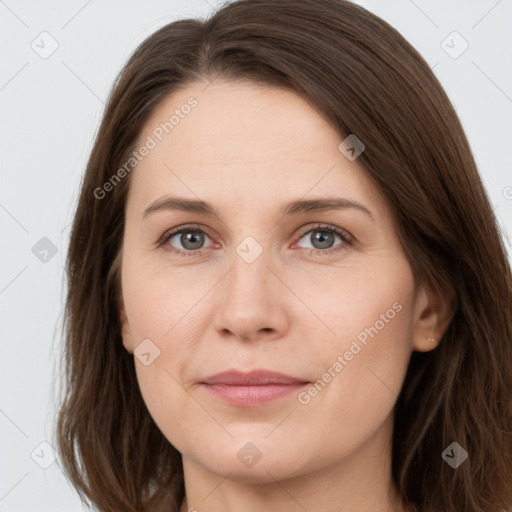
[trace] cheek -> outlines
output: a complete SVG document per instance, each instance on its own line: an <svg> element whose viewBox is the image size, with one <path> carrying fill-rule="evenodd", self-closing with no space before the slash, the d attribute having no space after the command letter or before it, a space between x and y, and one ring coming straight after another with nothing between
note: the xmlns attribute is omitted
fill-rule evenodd
<svg viewBox="0 0 512 512"><path fill-rule="evenodd" d="M190 326L200 328L200 319L194 306L205 292L203 285L191 286L189 280L179 275L172 276L148 270L148 266L136 264L127 258L123 270L123 295L134 352L134 361L138 383L143 399L150 414L158 427L172 444L183 444L181 426L184 419L189 419L189 425L193 418L202 415L196 402L191 399L185 383L184 373L192 357L198 333Z"/></svg>
<svg viewBox="0 0 512 512"><path fill-rule="evenodd" d="M297 412L297 417L304 426L304 435L321 430L316 436L317 451L315 457L326 460L350 454L366 440L371 438L390 417L403 383L411 352L411 306L406 292L402 296L393 293L379 297L370 293L363 310L357 307L347 308L334 328L337 334L336 343L316 354L316 360L311 356L317 367L322 369L317 375L317 379L300 398L301 408ZM322 429L314 428L319 422ZM381 314L385 315L382 321Z"/></svg>
<svg viewBox="0 0 512 512"><path fill-rule="evenodd" d="M389 414L400 392L412 351L414 299L414 280L409 266L405 260L398 258L389 268L369 267L346 274L344 279L318 280L309 293L311 304L315 296L323 298L315 303L321 318L333 332L320 343L316 344L315 357L318 383L311 390L311 396L304 396L304 402L310 401L312 408L321 407L333 415L333 424L338 424L341 419L353 418L354 433L360 426L358 418L373 418L377 423Z"/></svg>
<svg viewBox="0 0 512 512"><path fill-rule="evenodd" d="M179 274L164 273L158 270L151 270L151 261L146 266L138 261L132 261L127 260L123 269L123 295L126 312L134 342L138 343L147 337L160 345L166 345L173 340L174 332L179 331L183 320L187 321L193 307L200 299L201 286L191 285L190 280Z"/></svg>
<svg viewBox="0 0 512 512"><path fill-rule="evenodd" d="M164 353L148 367L135 359L137 379L142 396L150 414L160 430L164 433L172 444L175 440L172 436L177 428L169 428L178 426L182 418L188 416L188 410L195 405L187 398L188 394L180 382L180 378L175 369L169 363ZM176 411L180 411L178 417Z"/></svg>
<svg viewBox="0 0 512 512"><path fill-rule="evenodd" d="M318 316L325 328L326 338L325 343L316 343L327 353L332 346L338 350L349 350L352 341L357 340L362 347L372 344L376 348L371 352L377 355L382 350L388 350L388 338L391 343L392 350L404 345L412 331L412 316L414 281L410 268L406 260L398 254L394 257L378 258L362 264L355 264L348 268L332 268L317 277L295 287L300 293L304 300ZM294 319L299 324L305 322L298 316Z"/></svg>

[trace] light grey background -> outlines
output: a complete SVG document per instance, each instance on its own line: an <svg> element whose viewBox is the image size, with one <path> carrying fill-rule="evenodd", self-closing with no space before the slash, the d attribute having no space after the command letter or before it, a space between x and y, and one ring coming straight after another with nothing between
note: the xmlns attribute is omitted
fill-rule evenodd
<svg viewBox="0 0 512 512"><path fill-rule="evenodd" d="M1 348L0 363L0 512L35 511L82 511L80 501L63 476L57 463L51 464L51 447L41 442L52 442L55 411L53 394L61 342L59 329L64 298L63 271L70 226L82 174L104 107L104 101L118 71L138 44L159 28L176 18L204 16L221 3L213 0L85 1L26 1L0 0L0 173L0 226L2 235L0 281ZM392 24L421 52L440 80L458 112L473 149L482 176L503 229L512 233L512 157L510 152L512 129L512 0L360 0L360 4ZM56 254L44 253L47 241L39 242L46 236L56 248ZM52 38L59 46L47 59L39 55L51 49ZM469 47L459 57L466 40Z"/></svg>

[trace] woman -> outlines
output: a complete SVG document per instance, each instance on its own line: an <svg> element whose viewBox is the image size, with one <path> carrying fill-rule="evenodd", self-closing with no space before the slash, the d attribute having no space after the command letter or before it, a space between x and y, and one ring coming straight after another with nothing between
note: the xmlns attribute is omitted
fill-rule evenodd
<svg viewBox="0 0 512 512"><path fill-rule="evenodd" d="M362 8L342 0L253 0L228 3L207 20L181 20L163 27L141 44L120 74L113 89L87 167L71 235L67 266L69 288L66 309L66 395L59 414L57 435L63 466L77 490L101 511L341 510L502 512L512 506L512 277L497 224L462 128L450 102L426 62L391 26Z"/></svg>

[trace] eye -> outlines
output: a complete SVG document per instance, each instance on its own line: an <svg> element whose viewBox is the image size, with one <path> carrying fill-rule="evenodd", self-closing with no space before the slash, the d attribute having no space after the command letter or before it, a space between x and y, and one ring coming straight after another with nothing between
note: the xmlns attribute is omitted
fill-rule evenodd
<svg viewBox="0 0 512 512"><path fill-rule="evenodd" d="M312 252L326 253L330 253L345 249L353 243L353 239L351 235L343 229L332 226L318 224L301 235L300 239L305 238L312 245L306 248L312 249ZM336 237L340 239L342 243L333 247Z"/></svg>
<svg viewBox="0 0 512 512"><path fill-rule="evenodd" d="M206 238L210 238L203 229L195 226L189 225L173 231L165 233L158 243L158 246L169 245L171 249L183 256L192 256L202 249Z"/></svg>
<svg viewBox="0 0 512 512"><path fill-rule="evenodd" d="M305 232L300 236L300 240L305 239L312 245L304 249L310 249L312 254L327 254L343 250L347 248L353 244L353 237L346 231L337 227L328 225L318 224ZM158 243L158 247L165 246L170 250L182 256L194 256L199 254L204 248L206 239L211 239L209 235L198 225L188 225L165 233ZM337 237L342 242L334 246Z"/></svg>

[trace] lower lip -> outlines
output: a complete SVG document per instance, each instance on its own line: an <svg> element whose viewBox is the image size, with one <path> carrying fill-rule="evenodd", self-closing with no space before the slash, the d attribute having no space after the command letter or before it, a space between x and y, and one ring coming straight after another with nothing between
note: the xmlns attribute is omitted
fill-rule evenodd
<svg viewBox="0 0 512 512"><path fill-rule="evenodd" d="M202 384L210 393L222 400L233 405L242 406L256 406L271 402L285 396L292 394L307 385L307 383L296 383L298 384L280 385L262 385L242 386L222 384Z"/></svg>

